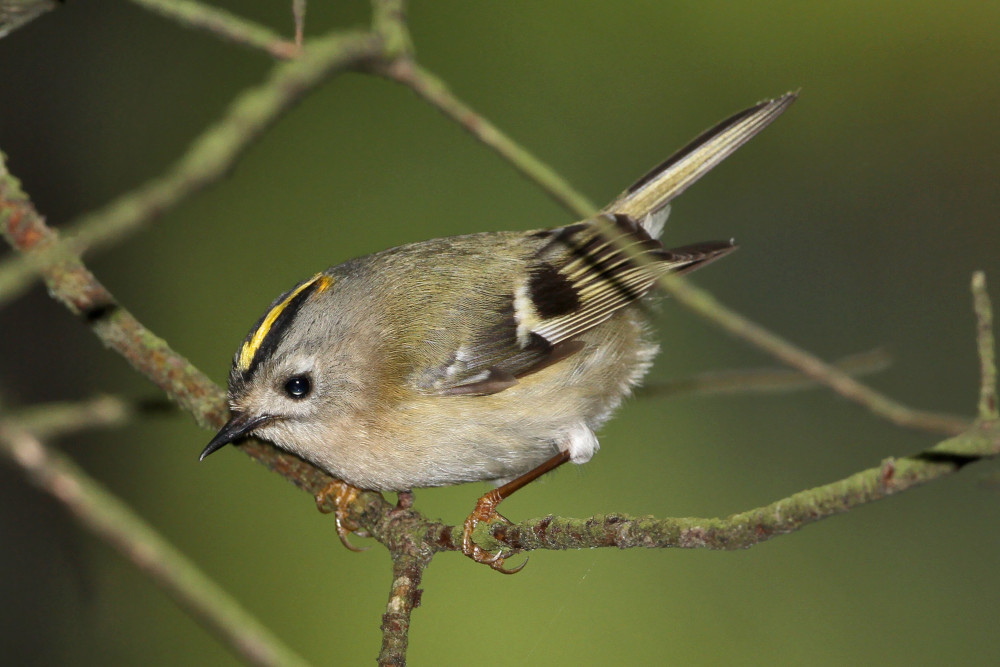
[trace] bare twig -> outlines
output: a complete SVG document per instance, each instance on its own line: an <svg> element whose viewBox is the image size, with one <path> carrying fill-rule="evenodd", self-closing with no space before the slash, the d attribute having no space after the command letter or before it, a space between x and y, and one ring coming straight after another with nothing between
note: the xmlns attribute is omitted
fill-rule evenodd
<svg viewBox="0 0 1000 667"><path fill-rule="evenodd" d="M429 563L433 553L423 555L410 553L400 553L393 556L393 579L386 611L382 618L383 643L378 659L378 664L383 667L405 665L411 613L420 603L422 591L419 587L424 569Z"/></svg>
<svg viewBox="0 0 1000 667"><path fill-rule="evenodd" d="M6 37L9 33L22 27L45 13L54 9L60 4L56 0L0 0L0 38Z"/></svg>
<svg viewBox="0 0 1000 667"><path fill-rule="evenodd" d="M278 59L291 59L297 56L300 51L300 39L292 43L270 29L237 16L224 10L190 0L132 0L132 2L187 27L206 30L226 40L264 51ZM302 1L304 13L304 0Z"/></svg>
<svg viewBox="0 0 1000 667"><path fill-rule="evenodd" d="M995 341L992 328L993 319L991 302L987 290L985 275L981 270L973 273L972 284L974 310L977 320L977 347L981 368L981 383L978 410L979 419L986 421L1000 419L997 390L997 374L995 348Z"/></svg>
<svg viewBox="0 0 1000 667"><path fill-rule="evenodd" d="M10 413L6 418L8 422L27 431L43 441L91 429L119 427L140 415L168 414L176 411L176 407L165 398L136 402L113 396L103 395L80 401L53 402L27 406Z"/></svg>
<svg viewBox="0 0 1000 667"><path fill-rule="evenodd" d="M551 168L504 134L488 120L474 111L451 92L443 81L410 59L398 59L387 63L376 63L372 66L376 72L408 87L446 116L455 121L481 142L496 152L527 178L543 189L547 194L564 207L579 217L587 217L596 211L597 207L585 197L570 186L568 182Z"/></svg>
<svg viewBox="0 0 1000 667"><path fill-rule="evenodd" d="M388 62L395 59L412 57L413 47L406 23L406 0L372 0L372 31L381 36L384 45L383 58L379 61L372 62Z"/></svg>
<svg viewBox="0 0 1000 667"><path fill-rule="evenodd" d="M618 547L735 549L749 547L778 535L792 532L814 522L955 473L969 463L1000 455L1000 423L994 421L970 427L967 431L912 456L885 460L877 467L860 472L842 480L797 493L771 504L724 518L696 518L662 519L611 514L579 519L548 516L513 524L499 523L479 524L473 536L477 544L489 550L519 550ZM420 544L430 552L458 550L461 528L428 521L412 510L396 511L377 494L369 492L360 495L349 508L349 518L359 523L395 555Z"/></svg>
<svg viewBox="0 0 1000 667"><path fill-rule="evenodd" d="M678 395L709 395L743 393L778 393L818 387L822 385L798 371L778 368L752 369L708 372L688 377L652 382L640 388L636 393L637 397L670 397ZM872 351L848 356L832 363L836 368L853 376L871 374L888 368L890 357L884 350L877 349Z"/></svg>
<svg viewBox="0 0 1000 667"><path fill-rule="evenodd" d="M961 433L968 428L969 422L961 417L915 410L857 381L845 372L834 367L723 305L709 293L678 276L664 276L659 281L660 286L684 306L713 322L731 334L748 342L817 381L828 386L840 395L865 407L871 412L900 426L952 435Z"/></svg>
<svg viewBox="0 0 1000 667"><path fill-rule="evenodd" d="M234 163L253 142L304 95L338 72L342 72L366 60L378 57L381 52L381 41L369 33L356 32L331 35L311 41L309 51L296 61L276 65L267 80L239 95L221 120L208 128L192 143L182 158L165 175L120 198L106 207L82 218L71 226L74 251L82 252L118 238L227 174Z"/></svg>
<svg viewBox="0 0 1000 667"><path fill-rule="evenodd" d="M304 28L307 5L307 0L293 0L292 5L292 10L294 25L294 40L295 44L298 49L302 48L304 33Z"/></svg>
<svg viewBox="0 0 1000 667"><path fill-rule="evenodd" d="M272 634L213 581L131 510L128 506L64 457L52 451L31 433L9 424L0 424L0 451L24 470L32 482L67 507L84 526L101 537L159 585L174 601L216 634L241 658L253 665L305 665L304 660Z"/></svg>
<svg viewBox="0 0 1000 667"><path fill-rule="evenodd" d="M42 267L43 276L53 296L86 322L105 344L119 352L138 370L152 380L183 407L194 414L198 422L210 428L224 423L227 412L223 396L217 386L150 332L116 303L112 296L85 267L80 259L67 252L58 254L58 261L51 261ZM57 246L58 237L38 214L14 177L8 171L0 153L0 232L14 248L23 253L31 253L41 248Z"/></svg>
<svg viewBox="0 0 1000 667"><path fill-rule="evenodd" d="M117 397L109 396L100 396L86 401L53 403L31 406L12 414L7 420L42 440L94 428L109 428L125 424L136 412L134 405Z"/></svg>

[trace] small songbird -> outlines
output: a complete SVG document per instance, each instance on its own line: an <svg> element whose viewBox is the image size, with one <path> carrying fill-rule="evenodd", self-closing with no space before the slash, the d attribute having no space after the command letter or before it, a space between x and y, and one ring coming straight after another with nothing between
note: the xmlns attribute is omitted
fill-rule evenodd
<svg viewBox="0 0 1000 667"><path fill-rule="evenodd" d="M467 555L505 573L502 556L487 554L471 540L476 523L497 518L496 505L513 491L566 461L586 463L600 447L595 433L648 370L658 348L651 340L640 302L661 275L692 271L736 249L731 241L702 243L666 250L658 240L671 200L780 115L796 98L791 93L744 110L706 132L648 174L592 218L567 226L531 231L489 232L413 243L352 260L317 273L274 301L237 350L227 385L231 418L202 452L201 459L227 444L251 435L267 440L362 490L399 491L485 480L504 485L483 496L464 526L463 549Z"/></svg>

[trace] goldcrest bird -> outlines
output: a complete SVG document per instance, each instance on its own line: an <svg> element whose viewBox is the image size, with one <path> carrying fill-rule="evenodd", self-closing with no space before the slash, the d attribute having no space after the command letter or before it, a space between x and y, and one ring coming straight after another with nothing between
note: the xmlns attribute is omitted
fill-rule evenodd
<svg viewBox="0 0 1000 667"><path fill-rule="evenodd" d="M732 242L710 242L665 250L658 239L672 199L771 122L795 100L792 93L741 112L710 129L632 186L593 218L567 226L538 230L481 233L409 244L345 262L314 275L274 301L237 350L227 385L231 418L202 452L202 459L226 444L253 435L299 456L356 488L380 491L399 491L485 480L504 485L484 496L464 526L463 552L506 573L501 555L487 554L470 539L477 522L496 518L495 505L519 487L565 462L586 463L600 447L595 432L648 371L656 351L638 304L662 274L692 271L736 249Z"/></svg>

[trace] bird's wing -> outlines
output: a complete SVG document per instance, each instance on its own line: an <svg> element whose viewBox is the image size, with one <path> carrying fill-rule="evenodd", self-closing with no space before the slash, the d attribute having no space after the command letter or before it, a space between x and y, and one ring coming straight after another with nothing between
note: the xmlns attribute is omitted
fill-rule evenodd
<svg viewBox="0 0 1000 667"><path fill-rule="evenodd" d="M518 379L563 359L583 348L577 337L611 317L617 311L647 294L657 277L665 273L689 271L736 249L730 242L711 242L667 251L632 219L621 216L604 216L604 224L616 230L614 237L605 234L602 226L593 221L533 233L528 239L538 248L528 260L523 275L515 278L508 292L501 294L485 309L480 302L474 312L460 313L458 317L476 317L476 322L455 322L455 329L472 332L441 364L425 370L416 382L421 389L445 395L496 393L516 384ZM622 247L629 247L649 261L635 262Z"/></svg>

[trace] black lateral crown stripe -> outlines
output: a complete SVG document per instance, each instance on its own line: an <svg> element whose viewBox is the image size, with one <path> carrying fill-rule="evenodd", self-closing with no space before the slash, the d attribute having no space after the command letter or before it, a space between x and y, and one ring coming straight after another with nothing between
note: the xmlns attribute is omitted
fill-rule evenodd
<svg viewBox="0 0 1000 667"><path fill-rule="evenodd" d="M250 380L263 360L269 358L274 352L300 308L309 297L320 285L320 281L314 280L312 284L307 287L293 297L274 321L255 353L249 366L242 376L245 381ZM247 341L252 337L275 306L283 302L287 295L294 292L294 288L277 299L272 306L258 322L248 335Z"/></svg>

